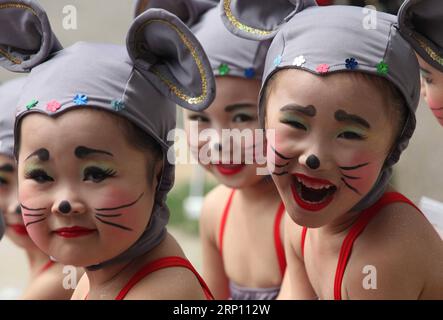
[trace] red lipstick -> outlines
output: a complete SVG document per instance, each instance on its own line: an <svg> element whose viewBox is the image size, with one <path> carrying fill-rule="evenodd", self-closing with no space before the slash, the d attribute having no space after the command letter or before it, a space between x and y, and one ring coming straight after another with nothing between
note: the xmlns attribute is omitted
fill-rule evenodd
<svg viewBox="0 0 443 320"><path fill-rule="evenodd" d="M327 180L314 178L301 174L295 174L295 183L291 185L291 190L294 198L297 204L303 209L310 211L319 211L323 209L329 205L333 199L333 195L337 189L334 184ZM303 198L303 194L306 198L307 196L313 197L316 201L308 201Z"/></svg>
<svg viewBox="0 0 443 320"><path fill-rule="evenodd" d="M245 166L244 164L232 165L220 164L215 165L215 166L218 171L219 172L224 175L229 176L237 174L241 171L242 171Z"/></svg>
<svg viewBox="0 0 443 320"><path fill-rule="evenodd" d="M62 237L67 238L75 238L79 237L86 236L96 231L95 229L90 229L82 227L76 226L72 226L74 227L67 227L58 229L54 231L56 234Z"/></svg>
<svg viewBox="0 0 443 320"><path fill-rule="evenodd" d="M25 236L23 235L28 235L28 233L25 226L20 224L11 224L13 225L8 225L13 231L19 235Z"/></svg>

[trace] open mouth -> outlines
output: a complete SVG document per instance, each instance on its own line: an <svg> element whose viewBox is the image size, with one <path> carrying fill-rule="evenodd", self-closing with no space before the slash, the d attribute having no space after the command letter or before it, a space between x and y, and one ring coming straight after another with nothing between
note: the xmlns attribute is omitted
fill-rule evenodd
<svg viewBox="0 0 443 320"><path fill-rule="evenodd" d="M224 175L234 175L242 171L245 166L245 164L216 164L215 166L219 173L223 174Z"/></svg>
<svg viewBox="0 0 443 320"><path fill-rule="evenodd" d="M292 186L292 192L296 202L302 208L311 211L318 211L324 208L330 204L334 197L335 192L337 191L337 187L333 184L326 180L313 178L300 174L294 174L294 183Z"/></svg>

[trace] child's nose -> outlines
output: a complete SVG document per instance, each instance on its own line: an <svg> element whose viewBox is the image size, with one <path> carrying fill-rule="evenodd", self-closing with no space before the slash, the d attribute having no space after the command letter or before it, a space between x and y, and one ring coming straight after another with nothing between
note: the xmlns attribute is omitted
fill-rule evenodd
<svg viewBox="0 0 443 320"><path fill-rule="evenodd" d="M55 213L62 215L65 215L80 214L85 212L85 208L84 205L79 202L75 201L63 200L59 202L54 204L52 212Z"/></svg>

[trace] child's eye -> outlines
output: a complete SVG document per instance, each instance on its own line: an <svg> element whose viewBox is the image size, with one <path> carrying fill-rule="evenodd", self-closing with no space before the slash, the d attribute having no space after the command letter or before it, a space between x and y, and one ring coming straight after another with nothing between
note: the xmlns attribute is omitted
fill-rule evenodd
<svg viewBox="0 0 443 320"><path fill-rule="evenodd" d="M287 120L283 119L285 120L281 120L281 123L286 124L294 128L301 130L306 131L308 130L306 126L300 122L299 121L291 120Z"/></svg>
<svg viewBox="0 0 443 320"><path fill-rule="evenodd" d="M111 177L115 177L116 173L116 171L109 169L104 170L98 167L89 167L84 170L84 176L83 181L91 181L95 183L97 183L101 182L106 179Z"/></svg>
<svg viewBox="0 0 443 320"><path fill-rule="evenodd" d="M235 115L232 121L235 123L245 122L253 120L253 117L250 116L246 114L238 114L236 115Z"/></svg>
<svg viewBox="0 0 443 320"><path fill-rule="evenodd" d="M35 169L26 173L25 176L26 179L30 179L35 181L40 184L46 183L47 182L51 182L55 180L47 174L44 170L40 169Z"/></svg>
<svg viewBox="0 0 443 320"><path fill-rule="evenodd" d="M209 122L209 119L206 117L202 115L198 114L192 114L188 116L188 119L191 121L205 122Z"/></svg>
<svg viewBox="0 0 443 320"><path fill-rule="evenodd" d="M364 140L365 138L364 136L355 132L350 131L346 131L341 133L338 135L338 138L341 138L349 140Z"/></svg>
<svg viewBox="0 0 443 320"><path fill-rule="evenodd" d="M432 84L433 83L433 79L426 77L424 77L425 82L428 84Z"/></svg>

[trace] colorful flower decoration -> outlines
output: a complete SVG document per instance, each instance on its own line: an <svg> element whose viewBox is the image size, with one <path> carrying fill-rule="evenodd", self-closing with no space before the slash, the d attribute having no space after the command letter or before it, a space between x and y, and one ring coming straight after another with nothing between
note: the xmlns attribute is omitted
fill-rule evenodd
<svg viewBox="0 0 443 320"><path fill-rule="evenodd" d="M282 56L279 54L274 60L273 62L275 67L278 67L282 62Z"/></svg>
<svg viewBox="0 0 443 320"><path fill-rule="evenodd" d="M382 60L381 62L377 64L377 72L382 75L387 75L389 71L389 67L387 63L386 63Z"/></svg>
<svg viewBox="0 0 443 320"><path fill-rule="evenodd" d="M26 106L26 109L29 110L37 106L38 102L38 100L34 99L33 100L29 102Z"/></svg>
<svg viewBox="0 0 443 320"><path fill-rule="evenodd" d="M57 101L56 100L52 100L48 102L46 106L47 111L51 112L55 112L61 108L61 104Z"/></svg>
<svg viewBox="0 0 443 320"><path fill-rule="evenodd" d="M254 69L252 68L248 68L244 70L244 74L246 78L250 79L255 77L256 73Z"/></svg>
<svg viewBox="0 0 443 320"><path fill-rule="evenodd" d="M229 74L230 70L229 66L227 64L223 63L219 66L218 71L220 72L218 73L222 76L226 76L225 75Z"/></svg>
<svg viewBox="0 0 443 320"><path fill-rule="evenodd" d="M73 100L73 102L77 105L86 105L88 103L88 99L87 95L83 94L76 94L76 95Z"/></svg>
<svg viewBox="0 0 443 320"><path fill-rule="evenodd" d="M293 62L293 65L298 67L302 67L306 62L306 60L304 56L303 55L299 55L301 56L296 57Z"/></svg>
<svg viewBox="0 0 443 320"><path fill-rule="evenodd" d="M330 67L328 64L321 64L317 66L316 69L317 72L323 74L328 72Z"/></svg>
<svg viewBox="0 0 443 320"><path fill-rule="evenodd" d="M346 68L350 70L354 70L358 67L358 63L355 58L351 57L352 58L349 58L345 60Z"/></svg>
<svg viewBox="0 0 443 320"><path fill-rule="evenodd" d="M124 109L125 108L124 104L122 100L113 100L111 103L112 108L116 111L120 111Z"/></svg>

